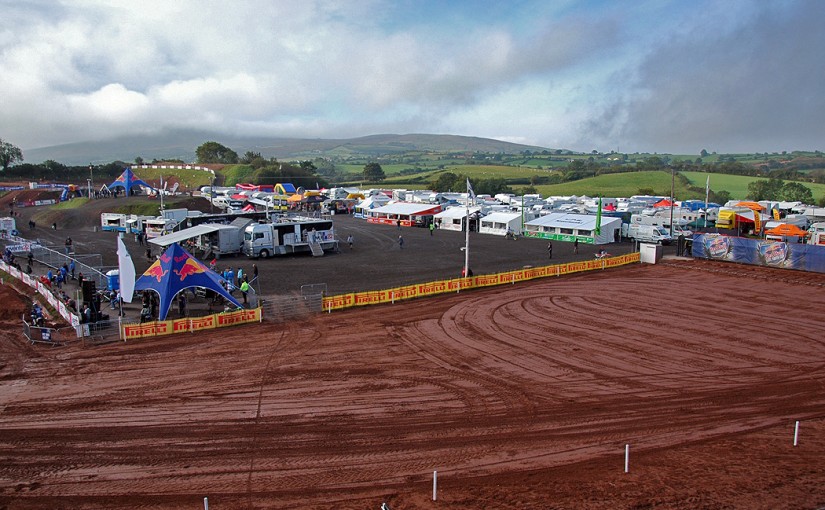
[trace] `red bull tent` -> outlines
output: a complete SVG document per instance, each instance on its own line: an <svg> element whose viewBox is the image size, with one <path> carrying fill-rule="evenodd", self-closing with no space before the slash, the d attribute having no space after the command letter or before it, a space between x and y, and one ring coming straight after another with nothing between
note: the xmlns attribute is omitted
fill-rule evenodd
<svg viewBox="0 0 825 510"><path fill-rule="evenodd" d="M158 293L160 297L158 320L165 320L176 295L187 288L200 287L212 290L239 308L243 307L223 286L221 277L177 244L172 244L164 252L140 277L135 284L135 291L152 290Z"/></svg>
<svg viewBox="0 0 825 510"><path fill-rule="evenodd" d="M132 172L131 168L126 168L122 174L111 184L107 186L110 190L116 187L123 187L125 191L126 196L130 196L132 187L138 185L140 185L151 189L155 189L152 186L140 179Z"/></svg>

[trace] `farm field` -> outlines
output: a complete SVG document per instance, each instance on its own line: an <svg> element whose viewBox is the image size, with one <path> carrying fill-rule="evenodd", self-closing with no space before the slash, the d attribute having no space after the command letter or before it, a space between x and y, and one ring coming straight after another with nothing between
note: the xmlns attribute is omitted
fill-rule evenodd
<svg viewBox="0 0 825 510"><path fill-rule="evenodd" d="M754 177L712 173L708 174L703 172L680 172L695 186L703 188L709 175L710 177L710 189L716 191L728 190L734 198L739 198L744 200L748 193L748 184L756 180L766 180L768 179ZM814 183L803 183L802 184L812 190L815 201L824 196L825 196L825 185Z"/></svg>
<svg viewBox="0 0 825 510"><path fill-rule="evenodd" d="M202 508L204 499L218 509L279 508L349 509L378 508L385 501L391 509L658 508L818 509L825 505L825 396L825 344L820 336L825 276L696 260L671 260L657 266L643 265L315 316L292 322L241 327L208 334L182 335L95 347L38 348L22 343L12 307L3 316L0 375L0 456L0 507L35 509ZM679 292L681 323L661 311L661 295ZM709 312L709 300L716 310L742 310L743 301L771 320ZM5 303L15 302L6 285L0 287ZM801 422L798 445L792 445L795 421ZM437 500L433 501L433 471L438 475ZM625 473L625 446L631 452Z"/></svg>

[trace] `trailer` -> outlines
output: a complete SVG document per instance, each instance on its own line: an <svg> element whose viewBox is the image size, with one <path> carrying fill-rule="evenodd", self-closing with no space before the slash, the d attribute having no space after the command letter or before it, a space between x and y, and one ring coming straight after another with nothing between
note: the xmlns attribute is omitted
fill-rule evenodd
<svg viewBox="0 0 825 510"><path fill-rule="evenodd" d="M103 212L101 215L101 229L104 231L109 231L126 232L127 228L126 221L128 217L126 214L120 213L113 213Z"/></svg>
<svg viewBox="0 0 825 510"><path fill-rule="evenodd" d="M183 243L193 254L197 254L201 258L218 258L237 255L242 252L243 244L243 231L251 220L242 220L229 225L223 224L203 224L151 239L147 242L163 247L176 243Z"/></svg>
<svg viewBox="0 0 825 510"><path fill-rule="evenodd" d="M282 217L271 223L257 223L247 226L244 231L243 251L246 256L254 258L303 252L310 252L315 256L321 256L325 251L337 249L338 245L335 235L332 221L301 217Z"/></svg>

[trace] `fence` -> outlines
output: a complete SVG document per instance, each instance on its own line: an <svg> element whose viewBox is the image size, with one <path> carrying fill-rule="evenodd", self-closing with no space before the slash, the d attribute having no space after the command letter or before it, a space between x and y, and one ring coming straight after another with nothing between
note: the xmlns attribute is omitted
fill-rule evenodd
<svg viewBox="0 0 825 510"><path fill-rule="evenodd" d="M108 282L105 273L106 268L102 267L102 256L98 254L74 254L70 256L65 253L65 249L51 248L34 241L21 237L3 234L0 238L9 249L18 257L24 257L31 250L34 260L46 266L56 269L69 264L74 259L77 273L83 273L85 279L94 280L98 289L107 288Z"/></svg>
<svg viewBox="0 0 825 510"><path fill-rule="evenodd" d="M302 287L302 294L262 296L260 299L260 303L263 319L268 322L280 322L319 313L323 311L323 293L305 293Z"/></svg>

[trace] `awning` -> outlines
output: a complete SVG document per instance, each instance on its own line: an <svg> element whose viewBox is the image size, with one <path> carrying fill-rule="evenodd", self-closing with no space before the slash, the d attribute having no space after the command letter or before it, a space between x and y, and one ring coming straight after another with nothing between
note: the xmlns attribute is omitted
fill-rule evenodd
<svg viewBox="0 0 825 510"><path fill-rule="evenodd" d="M179 231L150 239L149 242L159 246L165 247L177 243L196 237L223 229L238 228L229 225L215 224L202 224Z"/></svg>

